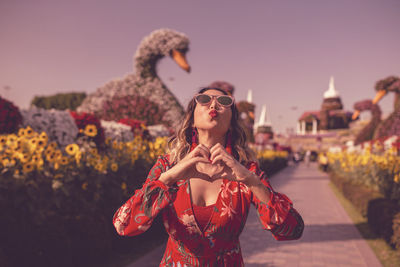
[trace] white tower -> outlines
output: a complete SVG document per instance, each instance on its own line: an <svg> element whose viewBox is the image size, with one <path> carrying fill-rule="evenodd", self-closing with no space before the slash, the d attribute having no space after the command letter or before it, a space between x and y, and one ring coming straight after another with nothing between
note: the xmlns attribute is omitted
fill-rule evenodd
<svg viewBox="0 0 400 267"><path fill-rule="evenodd" d="M329 88L324 94L324 98L335 98L339 97L339 93L335 88L334 83L334 79L332 75L330 78L329 87Z"/></svg>
<svg viewBox="0 0 400 267"><path fill-rule="evenodd" d="M252 91L251 88L248 92L247 97L247 101L248 103L252 103Z"/></svg>

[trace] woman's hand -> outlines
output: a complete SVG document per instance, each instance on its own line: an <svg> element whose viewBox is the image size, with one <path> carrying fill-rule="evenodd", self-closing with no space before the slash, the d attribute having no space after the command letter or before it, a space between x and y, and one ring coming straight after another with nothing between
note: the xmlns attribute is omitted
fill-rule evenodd
<svg viewBox="0 0 400 267"><path fill-rule="evenodd" d="M237 161L232 155L228 153L222 145L218 143L218 144L214 145L210 150L211 156L210 155L211 164L217 164L217 162L221 162L224 166L223 172L222 172L220 177L231 180L241 182L248 185L255 183L259 181L254 173L250 171L244 166Z"/></svg>
<svg viewBox="0 0 400 267"><path fill-rule="evenodd" d="M209 163L209 155L210 153L207 147L201 144L198 145L180 161L175 165L167 171L161 174L159 180L168 186L173 185L177 180L192 178L196 176L195 165L200 162L205 163ZM204 178L203 176L198 178Z"/></svg>

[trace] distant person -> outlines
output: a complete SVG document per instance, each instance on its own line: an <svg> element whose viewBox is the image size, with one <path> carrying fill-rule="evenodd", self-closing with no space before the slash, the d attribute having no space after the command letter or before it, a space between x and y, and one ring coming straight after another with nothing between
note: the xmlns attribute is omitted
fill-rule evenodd
<svg viewBox="0 0 400 267"><path fill-rule="evenodd" d="M238 113L233 97L228 95L224 90L217 88L203 88L193 98L188 105L185 117L176 135L169 142L169 154L159 157L149 174L142 188L137 190L129 200L117 210L113 218L113 223L118 233L123 236L136 236L148 230L156 216L160 213L169 238L160 266L244 266L239 240L239 235L244 227L251 203L255 206L263 228L270 231L276 240L295 240L301 237L304 227L304 223L301 216L293 207L292 201L284 194L274 191L265 174L259 167L247 146L245 133L238 122Z"/></svg>
<svg viewBox="0 0 400 267"><path fill-rule="evenodd" d="M319 163L321 167L324 172L327 172L328 166L328 158L325 152L321 154L320 153L319 159Z"/></svg>
<svg viewBox="0 0 400 267"><path fill-rule="evenodd" d="M305 162L307 167L309 167L311 159L311 151L309 150L307 150L305 156Z"/></svg>

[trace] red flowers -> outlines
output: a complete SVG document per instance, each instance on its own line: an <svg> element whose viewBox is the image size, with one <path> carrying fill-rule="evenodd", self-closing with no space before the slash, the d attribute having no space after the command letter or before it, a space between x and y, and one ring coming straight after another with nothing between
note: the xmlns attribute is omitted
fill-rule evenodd
<svg viewBox="0 0 400 267"><path fill-rule="evenodd" d="M75 119L75 122L79 130L80 129L85 130L86 126L90 124L96 126L97 130L97 134L93 139L97 146L101 146L105 141L105 137L103 128L101 126L100 120L92 114L87 113L83 112L84 113L79 113L72 111L70 111L71 116Z"/></svg>
<svg viewBox="0 0 400 267"><path fill-rule="evenodd" d="M18 107L17 107L11 102L1 97L0 98L0 132L1 134L6 133L11 133L16 132L22 122L22 117L19 111Z"/></svg>

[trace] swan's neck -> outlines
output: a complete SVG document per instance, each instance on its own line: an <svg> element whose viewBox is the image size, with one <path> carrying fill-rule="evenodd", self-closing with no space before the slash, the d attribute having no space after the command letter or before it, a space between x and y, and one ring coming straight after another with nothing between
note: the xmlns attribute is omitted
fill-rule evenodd
<svg viewBox="0 0 400 267"><path fill-rule="evenodd" d="M135 68L136 76L138 76L142 78L154 78L158 76L157 73L156 68L157 62L163 57L161 56L156 56L158 57L144 58L136 58L135 61Z"/></svg>
<svg viewBox="0 0 400 267"><path fill-rule="evenodd" d="M394 105L394 109L396 110L400 110L400 92L396 91L395 94Z"/></svg>
<svg viewBox="0 0 400 267"><path fill-rule="evenodd" d="M381 120L381 110L378 105L373 105L371 109L371 113L372 117L371 119L371 123L378 122Z"/></svg>

